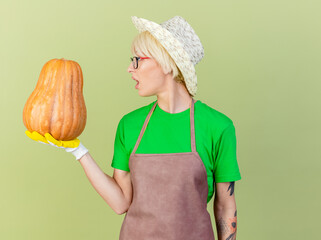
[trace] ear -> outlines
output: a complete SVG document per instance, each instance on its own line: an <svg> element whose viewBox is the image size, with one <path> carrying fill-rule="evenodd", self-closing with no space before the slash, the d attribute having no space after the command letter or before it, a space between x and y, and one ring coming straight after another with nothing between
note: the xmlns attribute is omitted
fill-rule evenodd
<svg viewBox="0 0 321 240"><path fill-rule="evenodd" d="M167 75L173 75L173 70L169 68L167 69L164 68L162 69L164 74Z"/></svg>

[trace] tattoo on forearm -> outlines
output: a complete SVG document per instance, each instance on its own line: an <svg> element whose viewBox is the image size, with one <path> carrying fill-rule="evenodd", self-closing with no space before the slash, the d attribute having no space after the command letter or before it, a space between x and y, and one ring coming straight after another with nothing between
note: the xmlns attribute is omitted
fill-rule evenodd
<svg viewBox="0 0 321 240"><path fill-rule="evenodd" d="M228 240L236 240L237 218L237 211L235 211L234 216L234 217L229 219L228 222L230 223L226 223L226 221L221 217L217 222L217 231L219 236L223 236L227 234L229 234L229 236L225 239Z"/></svg>
<svg viewBox="0 0 321 240"><path fill-rule="evenodd" d="M220 218L217 223L217 228L218 234L223 236L224 235L227 233L228 233L229 228L228 228L227 224L223 218Z"/></svg>
<svg viewBox="0 0 321 240"><path fill-rule="evenodd" d="M237 217L237 211L235 211L234 216L233 218L229 219L230 223L230 231L231 233L226 240L236 240L236 231L237 227L236 229Z"/></svg>
<svg viewBox="0 0 321 240"><path fill-rule="evenodd" d="M231 197L234 192L234 188L235 182L230 182L230 184L227 191L231 190L229 191L231 191L230 194Z"/></svg>

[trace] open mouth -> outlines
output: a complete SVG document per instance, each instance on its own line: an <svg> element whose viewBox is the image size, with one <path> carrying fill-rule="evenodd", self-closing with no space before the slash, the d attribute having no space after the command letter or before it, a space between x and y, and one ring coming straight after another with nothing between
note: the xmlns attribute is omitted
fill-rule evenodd
<svg viewBox="0 0 321 240"><path fill-rule="evenodd" d="M136 81L137 83L135 86L136 90L137 89L139 85L139 81L132 76L132 79Z"/></svg>

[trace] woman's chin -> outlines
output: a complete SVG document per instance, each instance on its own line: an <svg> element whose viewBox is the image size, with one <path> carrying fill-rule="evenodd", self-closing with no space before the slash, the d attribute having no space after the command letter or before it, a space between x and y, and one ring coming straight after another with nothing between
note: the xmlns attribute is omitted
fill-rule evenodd
<svg viewBox="0 0 321 240"><path fill-rule="evenodd" d="M141 90L143 89L138 89L138 94L142 97L148 97L156 95L154 94L156 93L150 92L145 92Z"/></svg>

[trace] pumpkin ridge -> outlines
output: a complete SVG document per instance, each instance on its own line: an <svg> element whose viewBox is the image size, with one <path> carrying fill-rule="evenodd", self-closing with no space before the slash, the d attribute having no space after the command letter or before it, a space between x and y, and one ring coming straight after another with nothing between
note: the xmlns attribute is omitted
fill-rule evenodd
<svg viewBox="0 0 321 240"><path fill-rule="evenodd" d="M62 121L60 133L59 139L63 139L65 137L64 132L66 115L67 101L68 100L66 96L68 80L68 71L66 71L66 66L65 61L62 61L61 74L60 80L61 88L63 87L63 95L62 93L63 98L62 103L63 107L62 116Z"/></svg>
<svg viewBox="0 0 321 240"><path fill-rule="evenodd" d="M58 87L57 80L55 86L53 101L53 104L51 105L50 122L49 129L49 133L53 136L52 130L53 131L54 121L56 117L57 112L56 105L57 107L58 95ZM57 75L57 68L54 69L56 69L54 77L55 76ZM58 60L57 59L55 67L58 63L59 64Z"/></svg>
<svg viewBox="0 0 321 240"><path fill-rule="evenodd" d="M55 84L54 95L53 100L53 104L51 106L50 122L49 125L49 132L51 135L52 131L51 133L52 129L53 119L54 118L53 114L55 110L57 99L57 84ZM57 71L58 70L54 71L57 72ZM51 76L52 78L52 75Z"/></svg>
<svg viewBox="0 0 321 240"><path fill-rule="evenodd" d="M64 68L65 84L64 82L65 88L65 92L64 97L65 95L64 108L64 117L63 126L61 132L62 135L61 138L67 139L69 138L68 133L70 131L73 117L72 110L71 101L72 103L72 94L70 90L71 90L73 78L72 67L69 66L73 64L70 62L66 62L65 60L64 64Z"/></svg>
<svg viewBox="0 0 321 240"><path fill-rule="evenodd" d="M53 113L56 105L57 97L57 93L56 91L53 99L53 103L51 109L51 113ZM50 119L49 128L49 132L50 134L52 130L53 118L53 114L51 114Z"/></svg>
<svg viewBox="0 0 321 240"><path fill-rule="evenodd" d="M61 100L60 95L61 88L60 84L61 76L61 61L57 61L55 68L54 76L51 78L54 80L55 84L55 88L54 92L56 96L55 97L55 101L54 103L55 107L51 113L50 116L52 117L52 121L51 121L53 124L51 128L51 134L55 139L60 140L59 135L60 135L59 132L61 128L61 112L60 114L61 108L60 109L61 104Z"/></svg>
<svg viewBox="0 0 321 240"><path fill-rule="evenodd" d="M69 129L69 130L67 135L69 139L71 137L71 133L75 131L75 126L76 120L73 119L77 119L77 115L76 114L75 109L77 106L77 104L73 103L76 101L74 91L74 85L76 84L77 80L78 79L74 77L74 74L72 74L71 91L71 104L72 112L71 117L73 120L70 128ZM73 68L72 71L74 71ZM79 75L75 76L78 77L78 76Z"/></svg>
<svg viewBox="0 0 321 240"><path fill-rule="evenodd" d="M59 109L61 114L60 118L61 120L60 134L58 138L59 139L63 139L63 132L62 132L64 124L65 116L65 110L66 102L65 93L66 87L64 83L65 79L65 74L64 69L62 66L60 69L60 76L61 74L59 81L59 86L61 90L59 92L59 97L61 97L61 102L63 107L63 111L60 110L62 109ZM64 65L64 61L63 60L61 64Z"/></svg>
<svg viewBox="0 0 321 240"><path fill-rule="evenodd" d="M75 84L75 96L74 101L76 101L81 104L79 104L75 107L74 112L75 116L77 116L81 115L83 113L82 108L83 106L81 100L80 102L81 90L79 88L80 85L82 80L82 76L80 75L78 70L78 66L76 64L76 70L78 74L79 77L77 78L79 79ZM77 135L79 135L79 131L81 131L80 126L82 126L82 122L81 122L83 118L79 118L77 117L77 121L75 121L75 129L77 133Z"/></svg>
<svg viewBox="0 0 321 240"><path fill-rule="evenodd" d="M50 110L49 112L49 107L53 100L51 96L52 89L56 86L55 81L56 71L52 72L51 70L50 73L51 73L49 77L47 77L48 81L44 90L41 95L38 99L39 102L38 107L37 117L39 118L39 121L37 121L38 125L37 127L36 125L36 129L39 129L40 134L45 135L45 133L49 132L49 122L48 118L51 114ZM52 77L53 73L55 75Z"/></svg>
<svg viewBox="0 0 321 240"><path fill-rule="evenodd" d="M71 133L70 135L72 129L74 116L73 99L73 89L74 79L73 74L71 74L71 78L70 83L71 81L70 88L70 97L71 95L70 102L70 108L72 111L70 113L70 119L72 120L70 126L69 125L69 130L66 130L65 137L66 135L66 139L67 138L71 137Z"/></svg>
<svg viewBox="0 0 321 240"><path fill-rule="evenodd" d="M41 135L43 135L39 128L39 121L41 121L40 115L41 113L41 103L43 102L42 99L44 95L45 90L44 87L48 86L48 82L50 81L50 77L48 80L47 75L41 75L39 80L43 82L43 87L39 89L37 96L36 95L33 101L33 104L29 104L32 106L29 112L30 112L31 128L34 130L38 130ZM34 121L34 120L38 118L38 121ZM51 65L48 65L48 69L50 66ZM51 73L51 71L48 72Z"/></svg>
<svg viewBox="0 0 321 240"><path fill-rule="evenodd" d="M79 102L82 103L78 105L80 105L81 112L79 113L85 116L82 118L80 118L80 126L83 126L78 128L78 135L80 135L83 131L86 124L87 118L87 112L86 108L83 93L82 95L83 89L83 76L82 71L78 63L77 66L77 71L78 71L80 76L79 87Z"/></svg>
<svg viewBox="0 0 321 240"><path fill-rule="evenodd" d="M33 104L31 104L39 95L39 89L44 86L43 85L42 76L45 74L48 67L48 62L47 62L41 72L38 78L38 80L36 86L34 90L28 99L23 111L23 120L25 125L28 130L30 129L30 130L32 129L31 124L31 117L32 117L31 113L33 106Z"/></svg>

